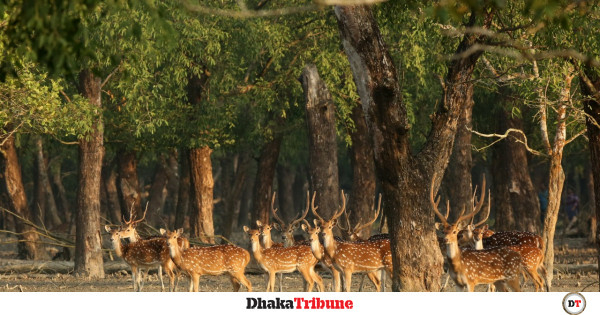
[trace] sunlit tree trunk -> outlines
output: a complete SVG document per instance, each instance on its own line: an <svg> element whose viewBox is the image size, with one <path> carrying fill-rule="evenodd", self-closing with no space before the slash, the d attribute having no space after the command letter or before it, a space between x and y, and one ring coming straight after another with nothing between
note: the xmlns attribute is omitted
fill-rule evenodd
<svg viewBox="0 0 600 315"><path fill-rule="evenodd" d="M97 107L98 116L92 127L92 131L79 141L79 173L77 199L77 206L75 256L75 274L83 276L103 278L104 274L102 255L102 244L100 228L100 192L102 163L104 155L103 128L101 96L101 80L89 70L84 70L79 75L79 91L93 106Z"/></svg>
<svg viewBox="0 0 600 315"><path fill-rule="evenodd" d="M119 195L121 203L121 208L124 212L125 218L129 219L130 212L134 214L138 219L142 217L142 213L143 211L139 180L137 172L137 159L135 151L131 150L120 150L117 154L118 172L119 176L118 181Z"/></svg>
<svg viewBox="0 0 600 315"><path fill-rule="evenodd" d="M209 243L214 243L213 208L214 210L213 197L214 182L212 171L212 163L211 158L212 150L207 146L199 148L194 148L189 150L190 175L190 188L191 186L190 201L191 206L190 225L191 233L194 237L198 237L202 242Z"/></svg>

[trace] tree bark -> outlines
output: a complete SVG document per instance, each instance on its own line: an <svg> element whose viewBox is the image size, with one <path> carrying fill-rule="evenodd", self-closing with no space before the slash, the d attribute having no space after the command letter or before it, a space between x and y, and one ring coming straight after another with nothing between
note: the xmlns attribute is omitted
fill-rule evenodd
<svg viewBox="0 0 600 315"><path fill-rule="evenodd" d="M600 230L600 126L600 78L593 69L586 68L584 73L580 75L581 89L583 94L588 97L584 102L584 110L586 114L586 118L587 134L589 141L588 145L590 150L591 170L593 178L593 188L595 214L596 230L596 243L598 254L598 260L600 263L600 233L597 232ZM600 289L600 273L598 273L599 281L599 291Z"/></svg>
<svg viewBox="0 0 600 315"><path fill-rule="evenodd" d="M103 129L101 95L101 80L89 70L83 70L79 75L79 91L93 106L97 107L97 117L92 127L92 131L79 141L79 173L77 199L75 266L75 274L82 276L104 278L104 273L102 254L102 244L100 228L100 191L101 171L104 154Z"/></svg>
<svg viewBox="0 0 600 315"><path fill-rule="evenodd" d="M340 205L340 195L338 171L336 127L335 118L335 107L330 93L325 84L321 79L314 64L307 64L304 69L300 78L305 95L309 142L309 169L311 189L316 192L316 204L319 208L320 215L325 218L330 218Z"/></svg>
<svg viewBox="0 0 600 315"><path fill-rule="evenodd" d="M444 175L443 182L447 196L450 202L450 208L456 210L449 215L451 220L456 219L460 210L465 209L470 210L472 206L472 179L471 172L473 164L472 160L471 143L472 111L474 103L472 98L473 92L473 86L471 85L465 106L461 110L454 145L447 169Z"/></svg>
<svg viewBox="0 0 600 315"><path fill-rule="evenodd" d="M163 209L166 197L166 193L165 189L168 181L166 160L162 157L159 159L155 168L155 171L152 183L150 189L149 201L148 206L148 212L147 216L148 220L153 226L159 225L164 226L163 220L159 218L161 218L161 214L163 214Z"/></svg>
<svg viewBox="0 0 600 315"><path fill-rule="evenodd" d="M384 199L384 210L389 222L394 270L392 287L394 291L439 291L443 262L434 228L434 215L429 202L429 188L434 175L436 179L434 187L436 192L451 154L460 112L470 100L471 76L481 52L474 52L450 62L444 84L444 97L437 111L432 117L432 129L422 150L416 156L410 152L409 135L410 127L395 66L386 47L370 8L366 6L343 7L336 5L335 10L343 45L351 66L372 140L377 174L382 184ZM465 33L456 51L458 56L481 40L481 35ZM475 26L476 16L472 15L467 26ZM487 14L485 28L491 22L491 14Z"/></svg>
<svg viewBox="0 0 600 315"><path fill-rule="evenodd" d="M348 207L350 211L349 221L353 227L359 222L366 223L374 214L372 210L375 200L376 180L372 146L368 128L361 105L356 105L352 111L351 116L356 129L350 135L352 141L351 156L351 161L353 172L352 194L350 196ZM367 239L370 235L371 230L367 228L359 231L359 237Z"/></svg>
<svg viewBox="0 0 600 315"><path fill-rule="evenodd" d="M263 222L269 222L272 188L275 175L276 167L281 145L282 137L280 134L276 134L274 138L269 141L263 146L258 162L258 166L253 193L253 203L251 215L251 224L254 225L257 219Z"/></svg>
<svg viewBox="0 0 600 315"><path fill-rule="evenodd" d="M10 208L18 215L28 220L32 220L32 216L29 208L27 205L27 199L22 179L21 167L15 145L15 134L9 136L0 147L1 152L0 161L0 173L4 180L2 181L6 186L9 197ZM20 259L40 259L44 258L42 246L38 244L39 240L39 236L34 232L34 228L19 219L14 218L15 228L19 242L17 246L17 257Z"/></svg>
<svg viewBox="0 0 600 315"><path fill-rule="evenodd" d="M61 167L62 161L58 161L54 166L50 168L50 175L55 188L58 203L58 207L65 221L66 222L70 222L73 217L73 214L71 210L71 206L69 200L68 200L66 191L63 185L62 178L62 174Z"/></svg>
<svg viewBox="0 0 600 315"><path fill-rule="evenodd" d="M43 196L39 207L44 210L43 213L45 217L44 221L47 227L56 227L62 224L62 221L59 215L56 203L48 175L48 171L47 160L44 155L42 138L38 136L35 140L36 150L36 168L37 170L36 189L40 189Z"/></svg>
<svg viewBox="0 0 600 315"><path fill-rule="evenodd" d="M279 210L281 211L280 216L285 220L291 220L297 215L297 211L294 207L294 192L293 188L296 174L291 166L284 164L279 164L277 167L277 176L278 192Z"/></svg>
<svg viewBox="0 0 600 315"><path fill-rule="evenodd" d="M173 228L174 219L176 211L176 206L178 202L179 179L179 175L178 156L177 150L172 150L169 154L167 161L166 176L167 174L166 194L166 198L164 206L164 213L168 216L169 220L168 223L170 228Z"/></svg>
<svg viewBox="0 0 600 315"><path fill-rule="evenodd" d="M226 215L224 221L224 231L223 233L225 237L230 237L234 227L237 227L238 215L241 204L241 200L244 187L248 181L248 173L251 160L248 153L243 153L235 156L234 159L226 159L226 163L230 163L226 166L230 168L231 176L232 176L230 186L226 193L225 203Z"/></svg>
<svg viewBox="0 0 600 315"><path fill-rule="evenodd" d="M545 243L544 260L544 265L547 271L546 283L550 288L552 283L554 266L554 238L557 219L558 219L562 193L565 179L565 175L562 166L562 159L566 138L566 125L567 109L570 96L570 92L572 77L569 73L565 79L565 85L561 94L560 102L556 110L557 116L557 123L553 146L550 149L549 190L548 206L545 218L543 232L543 239ZM541 122L545 127L546 122L545 115ZM546 106L543 102L540 106Z"/></svg>
<svg viewBox="0 0 600 315"><path fill-rule="evenodd" d="M118 172L119 177L118 180L119 195L122 211L124 211L123 215L129 220L131 211L138 219L143 215L141 194L140 193L140 186L137 171L137 160L136 153L131 150L120 150L117 154Z"/></svg>
<svg viewBox="0 0 600 315"><path fill-rule="evenodd" d="M492 164L494 176L493 181L493 204L496 212L495 229L501 231L514 230L527 231L535 233L541 233L541 214L538 196L531 179L529 171L527 152L524 142L525 138L522 134L511 132L508 137L494 146ZM497 120L497 133L502 134L509 129L523 130L523 123L520 117L511 116L510 106L506 109L501 109ZM508 90L505 95L513 95ZM507 98L506 102L513 102Z"/></svg>
<svg viewBox="0 0 600 315"><path fill-rule="evenodd" d="M213 207L213 190L214 186L211 157L212 151L207 145L203 147L190 149L189 153L191 188L190 200L191 204L190 227L192 235L199 238L202 242L209 243L214 243Z"/></svg>
<svg viewBox="0 0 600 315"><path fill-rule="evenodd" d="M109 220L114 224L120 224L122 217L123 213L119 199L117 184L118 176L114 159L112 162L108 163L103 167L102 171L103 187L106 193L107 199L106 201Z"/></svg>
<svg viewBox="0 0 600 315"><path fill-rule="evenodd" d="M180 167L181 171L178 192L178 200L175 213L175 218L174 229L180 228L184 228L185 218L189 212L190 206L190 176L189 155L189 151L185 150L182 150L181 157L181 163Z"/></svg>

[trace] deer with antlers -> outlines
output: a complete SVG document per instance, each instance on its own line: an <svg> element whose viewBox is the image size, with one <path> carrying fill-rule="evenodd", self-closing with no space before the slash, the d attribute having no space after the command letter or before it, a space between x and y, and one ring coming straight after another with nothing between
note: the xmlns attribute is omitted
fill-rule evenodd
<svg viewBox="0 0 600 315"><path fill-rule="evenodd" d="M158 274L161 284L162 291L164 291L164 284L162 276L162 269L164 268L170 280L169 291L174 291L176 288L175 280L178 278L174 271L174 265L169 256L166 240L163 236L152 236L145 238L141 238L137 231L138 224L144 221L147 211L147 205L141 219L136 219L136 215L133 212L133 204L130 210L129 220L122 219L122 225L118 227L119 235L120 239L129 239L130 243L144 242L136 246L152 248L158 246L154 244L160 244L161 247L160 252L155 249L150 249L145 252L155 254L154 260L162 260L162 264L158 265ZM181 247L185 249L190 248L189 241L185 238L181 236L178 240ZM141 273L142 269L138 269L140 270L139 280L143 283L144 276Z"/></svg>
<svg viewBox="0 0 600 315"><path fill-rule="evenodd" d="M544 257L542 249L525 243L521 245L507 245L506 247L520 254L521 256L521 263L524 270L534 283L536 292L540 291L545 287L546 291L550 291L544 280L538 273L538 269L540 269L545 277L547 272L543 264L543 259ZM474 248L478 250L484 249L484 245L483 241L485 237L485 234L488 228L487 224L479 228L473 229L473 238Z"/></svg>
<svg viewBox="0 0 600 315"><path fill-rule="evenodd" d="M267 292L274 292L276 273L289 273L298 270L304 278L305 284L305 291L311 292L316 281L318 289L321 293L324 289L321 277L316 273L314 269L318 261L312 253L311 248L305 245L297 245L290 247L272 247L267 249L262 247L260 240L260 231L256 229L251 229L244 225L243 229L249 236L251 242L252 252L260 267L268 273L268 279L266 289Z"/></svg>
<svg viewBox="0 0 600 315"><path fill-rule="evenodd" d="M310 197L308 189L307 191L307 201L305 210L295 218L288 224L282 219L281 219L277 213L278 209L274 207L275 195L274 193L271 206L271 211L274 219L280 223L276 227L281 231L281 235L284 242L284 246L288 247L301 244L308 245L308 242L304 241L295 241L294 232L299 227L301 222L305 219L308 213L309 207L309 199ZM277 224L276 222L272 224Z"/></svg>
<svg viewBox="0 0 600 315"><path fill-rule="evenodd" d="M199 292L199 280L201 275L219 275L227 273L230 277L234 292L238 292L242 284L247 288L248 292L252 292L252 286L249 280L245 276L245 269L250 260L250 254L243 248L233 245L217 245L205 247L191 247L183 250L178 241L183 232L183 228L175 231L169 231L165 229L160 229L161 235L166 236L167 245L169 250L169 254L176 266L189 275L190 279L189 291Z"/></svg>
<svg viewBox="0 0 600 315"><path fill-rule="evenodd" d="M482 207L485 196L485 176L483 180L481 197L474 210L468 214L464 214L466 209L463 209L455 223L449 223L446 217L438 210L439 198L435 201L434 194L435 175L430 186L430 202L432 206L432 210L442 223L450 275L460 289L472 292L477 284L494 284L499 287L505 289L506 284L514 291L520 291L519 275L521 272L521 258L520 254L507 248L495 248L479 250L464 248L459 248L457 235L465 224L465 222L475 215Z"/></svg>
<svg viewBox="0 0 600 315"><path fill-rule="evenodd" d="M336 239L333 234L333 229L337 224L337 220L345 210L346 203L346 199L342 190L342 206L334 214L330 220L326 220L320 216L317 212L318 207L311 203L311 209L316 218L314 221L315 227L318 227L323 238L324 255L330 259L334 268L341 272L345 289L348 293L351 287L352 274L359 272L364 273L376 272L383 270L387 271L390 278L392 273L392 260L389 239L380 239L364 242L346 242ZM376 285L377 292L381 290L380 285Z"/></svg>

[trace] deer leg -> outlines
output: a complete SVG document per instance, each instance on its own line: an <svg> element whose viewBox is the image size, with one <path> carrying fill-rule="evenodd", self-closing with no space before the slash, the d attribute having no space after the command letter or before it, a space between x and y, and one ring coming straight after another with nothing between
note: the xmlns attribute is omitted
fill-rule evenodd
<svg viewBox="0 0 600 315"><path fill-rule="evenodd" d="M189 274L189 290L187 291L192 292L193 292L193 282L194 284L193 278L191 274Z"/></svg>
<svg viewBox="0 0 600 315"><path fill-rule="evenodd" d="M199 292L199 281L200 275L198 274L192 274L191 279L193 279L193 288L194 292Z"/></svg>
<svg viewBox="0 0 600 315"><path fill-rule="evenodd" d="M246 287L248 292L252 292L252 286L248 279L247 279L242 271L237 274L233 274L233 275L237 280L240 283Z"/></svg>
<svg viewBox="0 0 600 315"><path fill-rule="evenodd" d="M315 271L314 266L309 269L310 274L313 279L317 284L317 290L320 292L324 292L324 287L322 279Z"/></svg>
<svg viewBox="0 0 600 315"><path fill-rule="evenodd" d="M332 276L334 288L335 292L341 292L342 283L341 280L341 275L339 271L334 267L332 266L331 268L332 272Z"/></svg>
<svg viewBox="0 0 600 315"><path fill-rule="evenodd" d="M352 271L347 270L347 271L344 272L344 281L345 291L347 292L351 292L351 287Z"/></svg>
<svg viewBox="0 0 600 315"><path fill-rule="evenodd" d="M310 275L310 271L306 269L299 269L299 270L302 275L304 279L304 288L305 292L312 292L312 290L314 286L314 281L311 274Z"/></svg>
<svg viewBox="0 0 600 315"><path fill-rule="evenodd" d="M133 289L136 293L137 291L137 281L136 277L138 272L137 267L132 265L131 267L132 275Z"/></svg>
<svg viewBox="0 0 600 315"><path fill-rule="evenodd" d="M374 285L376 289L376 292L379 292L381 289L381 282L379 273L376 270L375 272L371 272L367 273L367 275L370 280ZM364 280L364 275L363 278Z"/></svg>
<svg viewBox="0 0 600 315"><path fill-rule="evenodd" d="M275 290L275 282L276 274L275 272L271 272L270 274L269 272L269 285L268 287L271 291L268 292L274 292Z"/></svg>
<svg viewBox="0 0 600 315"><path fill-rule="evenodd" d="M232 275L230 275L230 280L232 284L233 288L233 292L238 292L241 286L239 281Z"/></svg>
<svg viewBox="0 0 600 315"><path fill-rule="evenodd" d="M282 283L283 273L280 273L279 282L279 288L280 290L278 291L283 292L283 288Z"/></svg>
<svg viewBox="0 0 600 315"><path fill-rule="evenodd" d="M158 270L158 275L161 285L161 292L165 292L163 291L165 290L164 283L162 275L162 265L159 265Z"/></svg>

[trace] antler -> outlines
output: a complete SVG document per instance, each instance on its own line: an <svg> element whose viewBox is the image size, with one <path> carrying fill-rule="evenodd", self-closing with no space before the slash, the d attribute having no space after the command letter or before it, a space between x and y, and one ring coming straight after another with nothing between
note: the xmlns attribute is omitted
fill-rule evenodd
<svg viewBox="0 0 600 315"><path fill-rule="evenodd" d="M346 206L346 198L343 190L341 191L342 199L342 205L339 210L335 213L331 219L332 220L333 220L339 217L345 212Z"/></svg>
<svg viewBox="0 0 600 315"><path fill-rule="evenodd" d="M476 224L474 225L474 229L475 228L481 225L486 222L490 214L491 206L491 192L492 191L488 190L488 206L486 211L486 215L484 216L482 220L481 220Z"/></svg>
<svg viewBox="0 0 600 315"><path fill-rule="evenodd" d="M290 224L290 226L293 226L297 224L301 221L305 219L308 213L309 209L309 203L310 195L309 197L309 192L307 189L307 200L306 207L304 211L299 218L295 218Z"/></svg>
<svg viewBox="0 0 600 315"><path fill-rule="evenodd" d="M327 221L323 219L316 211L318 209L318 205L316 208L314 204L316 195L316 191L313 191L313 195L311 203L311 210L314 215L322 222L323 222Z"/></svg>
<svg viewBox="0 0 600 315"><path fill-rule="evenodd" d="M486 184L485 173L482 180L482 192L480 199L475 207L472 212L466 215L461 214L457 220L456 223L458 223L464 220L470 219L471 218L480 211L484 201L485 197L485 188Z"/></svg>
<svg viewBox="0 0 600 315"><path fill-rule="evenodd" d="M278 209L274 207L274 205L276 197L276 192L273 192L272 200L271 205L271 211L275 220L279 221L279 223L283 226L281 227L285 226L285 222L280 218L279 217L276 213L278 210ZM268 220L267 218L267 224L269 224ZM268 218L268 216L266 217Z"/></svg>
<svg viewBox="0 0 600 315"><path fill-rule="evenodd" d="M376 221L379 216L381 209L381 202L382 196L380 192L379 197L379 198L377 210L372 220L364 224L357 223L356 227L355 227L354 231L357 232L367 227L369 227ZM375 210L374 208L373 206L373 210Z"/></svg>
<svg viewBox="0 0 600 315"><path fill-rule="evenodd" d="M444 226L449 226L447 219L444 215L442 215L438 209L438 205L441 197L438 196L437 200L435 199L434 194L435 174L434 174L432 178L432 180L430 190L430 200L432 207L432 209ZM449 214L449 204L448 202L447 209L447 214Z"/></svg>

